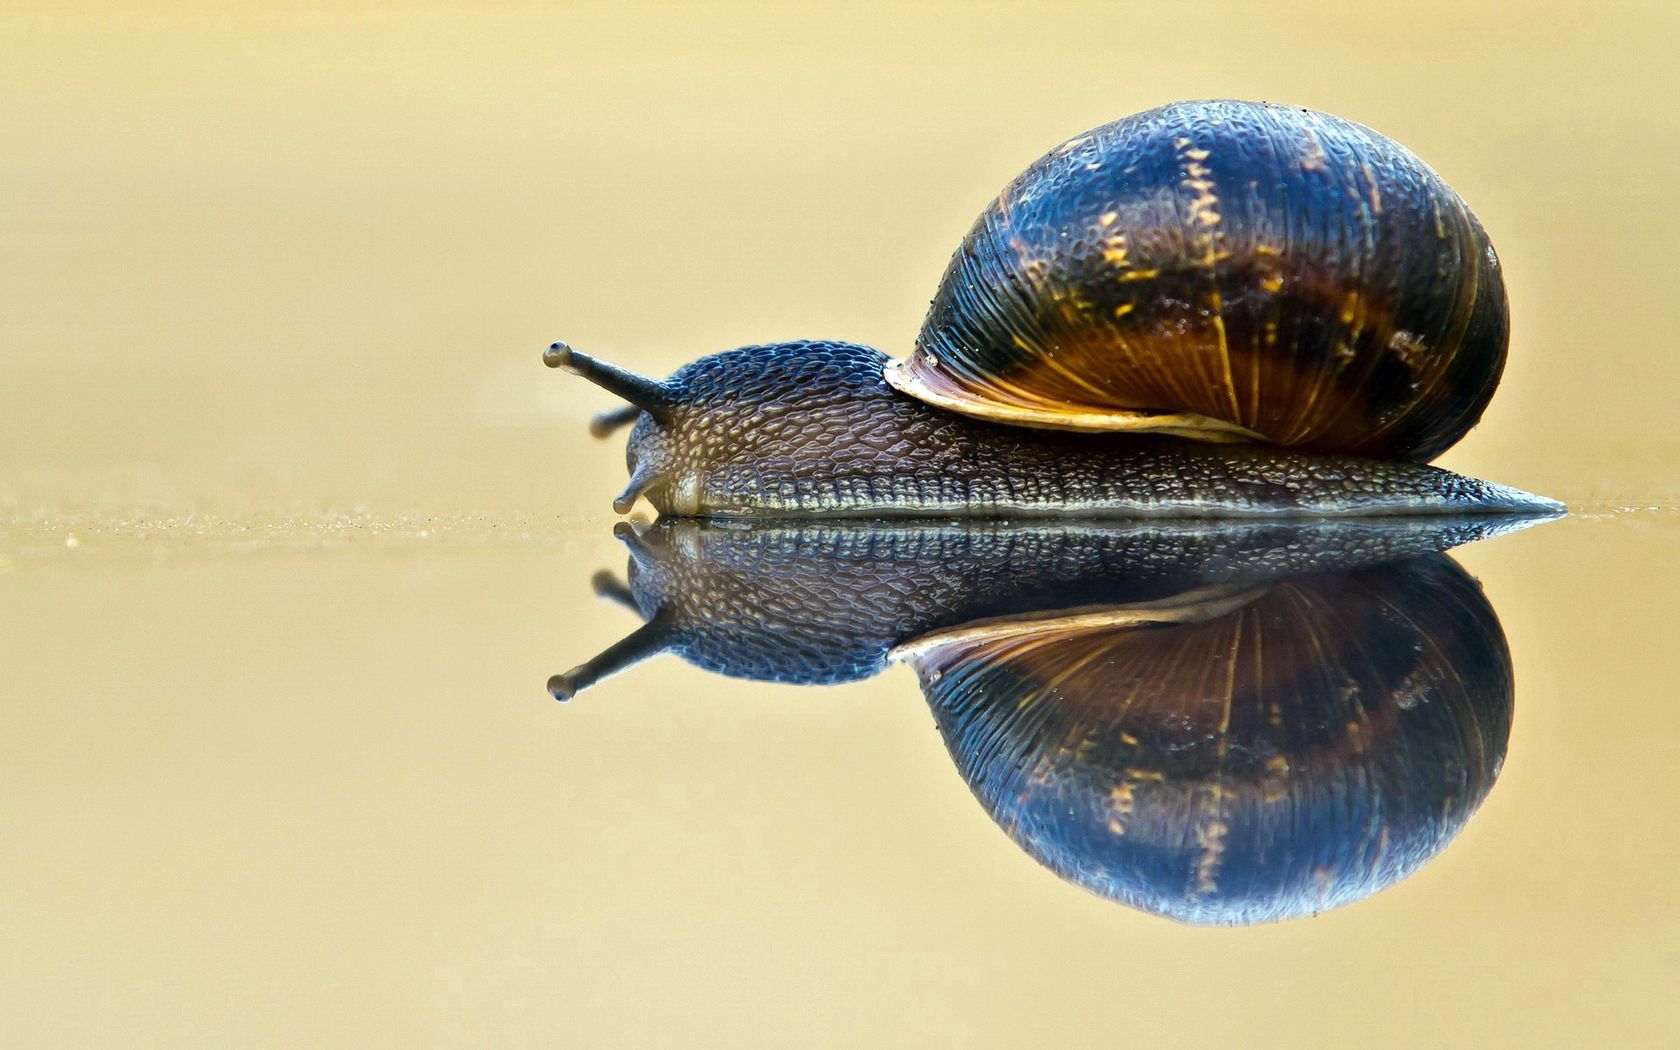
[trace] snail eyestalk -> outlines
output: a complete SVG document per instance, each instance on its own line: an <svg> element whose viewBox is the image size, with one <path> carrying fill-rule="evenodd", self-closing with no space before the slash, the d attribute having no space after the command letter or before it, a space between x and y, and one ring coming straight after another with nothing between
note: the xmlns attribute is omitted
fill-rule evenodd
<svg viewBox="0 0 1680 1050"><path fill-rule="evenodd" d="M597 596L611 600L638 614L640 610L628 586L608 570L601 570L592 577L592 588Z"/></svg>
<svg viewBox="0 0 1680 1050"><path fill-rule="evenodd" d="M591 436L598 439L603 439L625 426L633 424L642 409L635 405L630 405L613 411L601 413L592 418L588 428Z"/></svg>
<svg viewBox="0 0 1680 1050"><path fill-rule="evenodd" d="M625 400L638 409L647 412L660 422L665 422L670 408L676 401L671 390L663 383L599 360L574 350L565 342L557 341L544 350L543 361L549 367L562 369L585 379Z"/></svg>
<svg viewBox="0 0 1680 1050"><path fill-rule="evenodd" d="M566 672L552 676L547 683L549 692L557 701L568 702L576 693L665 649L670 644L671 628L664 614L657 614L644 624L588 661Z"/></svg>
<svg viewBox="0 0 1680 1050"><path fill-rule="evenodd" d="M652 472L644 468L636 471L630 479L624 491L612 501L614 512L626 515L633 507L636 501L656 480Z"/></svg>

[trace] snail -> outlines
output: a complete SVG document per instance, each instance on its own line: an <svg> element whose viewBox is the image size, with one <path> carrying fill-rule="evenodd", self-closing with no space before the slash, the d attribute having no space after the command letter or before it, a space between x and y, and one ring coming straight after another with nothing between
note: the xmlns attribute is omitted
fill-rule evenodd
<svg viewBox="0 0 1680 1050"><path fill-rule="evenodd" d="M629 585L598 575L596 589L633 607L647 621L627 638L549 684L562 699L654 652L673 651L694 665L737 678L824 685L870 677L895 661L912 667L955 765L989 815L1030 856L1065 879L1116 902L1190 923L1243 924L1309 914L1360 899L1405 877L1451 842L1491 788L1504 756L1513 701L1511 660L1495 615L1473 580L1438 550L1521 526L1521 518L1350 521L1054 527L1013 524L724 527L686 520L615 530L631 549Z"/></svg>
<svg viewBox="0 0 1680 1050"><path fill-rule="evenodd" d="M1508 310L1499 264L1485 231L1461 198L1412 152L1372 130L1332 115L1281 105L1225 100L1174 103L1102 126L1057 147L1012 181L978 219L954 255L907 360L849 342L805 341L743 347L699 359L660 382L553 343L543 360L594 382L630 404L595 419L597 437L630 423L630 481L613 506L622 514L642 495L663 515L737 517L1394 515L1444 513L1561 513L1559 502L1425 465L1479 421L1507 358Z"/></svg>

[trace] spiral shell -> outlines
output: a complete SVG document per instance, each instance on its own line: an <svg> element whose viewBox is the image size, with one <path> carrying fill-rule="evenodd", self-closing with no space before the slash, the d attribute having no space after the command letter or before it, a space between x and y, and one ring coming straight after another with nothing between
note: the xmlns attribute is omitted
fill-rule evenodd
<svg viewBox="0 0 1680 1050"><path fill-rule="evenodd" d="M954 760L987 811L1024 850L1063 877L1112 900L1194 924L1244 924L1309 914L1360 899L1414 872L1453 838L1492 786L1505 753L1513 701L1510 655L1496 617L1473 579L1442 554L1389 565L1247 588L1209 587L1166 601L973 623L907 643L899 651L915 668Z"/></svg>
<svg viewBox="0 0 1680 1050"><path fill-rule="evenodd" d="M1259 440L1306 449L1426 462L1459 439L1481 417L1503 370L1509 328L1499 262L1482 227L1461 198L1405 147L1359 124L1305 109L1244 101L1179 102L1105 125L1058 146L1010 184L976 222L945 273L911 358L888 368L890 384L925 401L981 418L1056 429L1159 431L1215 440Z"/></svg>

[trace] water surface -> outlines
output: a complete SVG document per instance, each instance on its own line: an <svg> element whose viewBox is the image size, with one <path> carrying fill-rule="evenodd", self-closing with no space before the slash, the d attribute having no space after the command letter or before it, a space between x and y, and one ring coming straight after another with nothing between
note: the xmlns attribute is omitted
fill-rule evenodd
<svg viewBox="0 0 1680 1050"><path fill-rule="evenodd" d="M967 786L908 667L821 689L724 677L662 655L556 705L544 681L617 640L641 619L593 595L592 569L621 570L626 554L604 521L349 520L269 529L226 522L13 532L6 548L4 871L12 1014L65 1043L123 1032L332 1033L334 1039L408 1032L443 1044L485 1032L537 1043L562 1030L609 1042L661 1043L672 1029L702 1025L720 1045L757 1031L822 1030L817 1042L987 1040L1030 1028L1082 1046L1093 1026L1128 1026L1171 1044L1190 1042L1179 1013L1192 1006L1215 1031L1287 1032L1307 1016L1325 1038L1391 1043L1595 1030L1655 1042L1667 1023L1641 1009L1673 975L1676 913L1666 886L1680 801L1660 743L1680 729L1667 697L1675 666L1667 628L1680 520L1673 511L1582 508L1569 518L1466 546L1449 555L1479 580L1507 641L1516 684L1504 764L1485 800L1435 859L1383 891L1316 917L1237 928L1185 927L1070 885L1010 840Z"/></svg>
<svg viewBox="0 0 1680 1050"><path fill-rule="evenodd" d="M11 1L0 11L0 1030L9 1046L1674 1046L1680 969L1680 109L1671 104L1680 7L1666 1L1113 4L150 5ZM905 352L953 249L984 205L1045 148L1103 122L1177 98L1246 96L1321 108L1363 122L1405 143L1474 207L1499 250L1512 305L1512 351L1499 393L1473 433L1440 461L1455 470L1570 501L1569 518L1458 547L1444 555L1482 586L1513 674L1502 761L1478 803L1408 794L1455 819L1429 862L1318 915L1234 927L1186 925L1092 892L1010 838L1015 791L977 798L913 667L882 660L882 637L846 681L819 687L723 676L666 653L582 690L569 705L544 684L623 638L643 621L595 595L596 572L626 568L609 498L624 486L623 455L585 436L605 397L539 363L556 338L656 376L707 352L780 338L845 338ZM1373 709L1372 726L1409 723L1412 708ZM1413 666L1375 668L1355 679L1405 682ZM1346 871L1369 870L1384 822Z"/></svg>

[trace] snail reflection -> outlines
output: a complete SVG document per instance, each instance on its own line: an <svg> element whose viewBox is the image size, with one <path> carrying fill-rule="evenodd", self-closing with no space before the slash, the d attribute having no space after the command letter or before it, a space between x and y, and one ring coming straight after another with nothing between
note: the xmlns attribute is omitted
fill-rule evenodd
<svg viewBox="0 0 1680 1050"><path fill-rule="evenodd" d="M1511 659L1496 616L1476 583L1441 550L1525 525L1527 521L1430 519L1382 524L1349 522L1049 528L999 525L801 527L670 522L617 532L630 549L628 584L598 575L597 588L638 610L646 623L595 658L549 682L561 700L645 656L667 650L702 668L737 677L815 685L867 678L897 660L912 667L956 766L990 816L1025 851L1069 882L1133 907L1194 924L1243 924L1306 915L1360 899L1406 877L1453 839L1495 782L1505 751L1513 703Z"/></svg>

